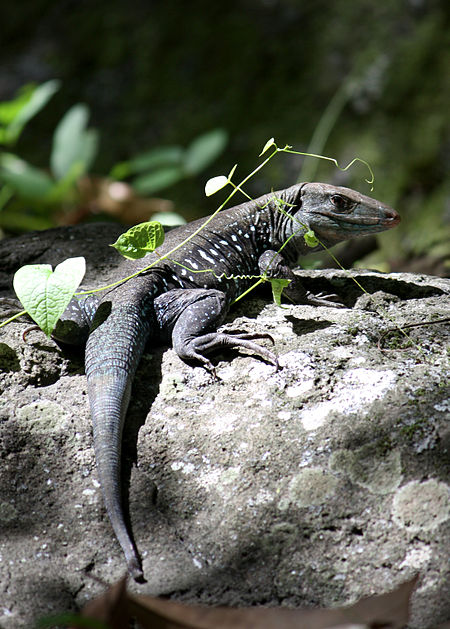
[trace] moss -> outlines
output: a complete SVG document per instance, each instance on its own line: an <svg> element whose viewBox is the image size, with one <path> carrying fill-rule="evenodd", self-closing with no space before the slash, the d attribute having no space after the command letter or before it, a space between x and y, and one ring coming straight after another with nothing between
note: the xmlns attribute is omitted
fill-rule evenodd
<svg viewBox="0 0 450 629"><path fill-rule="evenodd" d="M425 435L428 422L426 418L421 418L411 425L403 426L400 430L400 435L404 437L406 440L410 441L414 440L419 436Z"/></svg>
<svg viewBox="0 0 450 629"><path fill-rule="evenodd" d="M384 457L394 448L393 443L390 437L386 436L378 440L375 444L375 451L380 457Z"/></svg>
<svg viewBox="0 0 450 629"><path fill-rule="evenodd" d="M416 481L412 481L398 490L395 495L393 500L392 513L394 522L399 526L413 532L432 530L450 518L450 500L449 487L444 483L431 479L424 482Z"/></svg>
<svg viewBox="0 0 450 629"><path fill-rule="evenodd" d="M283 510L287 508L289 504L293 504L300 508L323 504L335 491L338 481L334 476L324 469L317 467L313 467L302 471L293 477L289 484L287 496L281 499L278 507Z"/></svg>
<svg viewBox="0 0 450 629"><path fill-rule="evenodd" d="M389 333L383 340L383 345L384 349L397 350L401 350L415 346L413 342L399 330Z"/></svg>
<svg viewBox="0 0 450 629"><path fill-rule="evenodd" d="M342 450L334 452L330 458L329 465L331 470L340 472L348 476L352 482L365 488L375 494L383 495L391 492L400 484L402 476L401 469L401 456L399 450L393 449L389 438L384 438L372 444L366 445L356 450Z"/></svg>

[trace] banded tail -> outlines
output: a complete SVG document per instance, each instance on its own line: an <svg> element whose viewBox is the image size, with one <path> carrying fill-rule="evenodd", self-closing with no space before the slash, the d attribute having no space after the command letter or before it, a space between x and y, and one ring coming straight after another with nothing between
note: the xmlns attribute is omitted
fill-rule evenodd
<svg viewBox="0 0 450 629"><path fill-rule="evenodd" d="M130 398L132 382L149 335L150 327L140 305L130 304L114 304L112 308L110 302L103 302L97 311L86 347L86 372L93 427L95 457L105 506L115 534L123 550L129 571L135 580L143 580L143 574L140 560L135 546L131 539L124 517L121 490L121 447L123 426Z"/></svg>

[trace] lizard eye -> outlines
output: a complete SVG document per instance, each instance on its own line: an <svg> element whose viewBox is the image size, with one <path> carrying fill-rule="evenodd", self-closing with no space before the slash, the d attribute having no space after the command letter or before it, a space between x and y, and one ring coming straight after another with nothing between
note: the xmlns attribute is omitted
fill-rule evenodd
<svg viewBox="0 0 450 629"><path fill-rule="evenodd" d="M355 202L344 196L339 194L334 194L336 195L332 195L330 199L336 210L336 211L344 213L349 211L355 206Z"/></svg>

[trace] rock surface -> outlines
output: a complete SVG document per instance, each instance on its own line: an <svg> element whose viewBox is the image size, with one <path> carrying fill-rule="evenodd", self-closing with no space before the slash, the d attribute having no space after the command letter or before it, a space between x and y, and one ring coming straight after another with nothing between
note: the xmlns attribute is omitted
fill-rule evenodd
<svg viewBox="0 0 450 629"><path fill-rule="evenodd" d="M124 442L124 474L134 535L143 557L147 584L129 586L134 590L203 604L311 606L345 605L370 594L387 592L416 573L422 575L413 598L411 628L429 629L450 617L449 376L449 328L450 281L429 276L358 271L301 271L307 289L339 293L348 309L286 306L283 310L255 295L233 310L223 328L270 332L283 369L278 372L258 358L232 351L216 357L218 382L203 370L185 365L169 348L148 348L137 374ZM105 514L96 473L81 351L62 349L39 332L30 332L25 344L21 336L28 323L17 321L0 330L0 529L0 628L29 627L34 619L63 610L76 610L102 590L91 574L113 583L124 573L123 558ZM58 229L0 242L0 305L6 313L10 305L12 272L24 263L57 263L68 257L86 255L89 271L85 285L106 284L119 257L108 245L121 230L115 226L95 225ZM436 324L392 333L376 346L386 328L425 321ZM370 293L364 295L352 277Z"/></svg>

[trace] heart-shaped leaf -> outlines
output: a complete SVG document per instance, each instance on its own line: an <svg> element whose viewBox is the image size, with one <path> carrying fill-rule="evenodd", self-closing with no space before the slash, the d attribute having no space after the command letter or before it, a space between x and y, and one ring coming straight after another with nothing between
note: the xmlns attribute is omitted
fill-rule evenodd
<svg viewBox="0 0 450 629"><path fill-rule="evenodd" d="M59 318L66 309L85 273L85 257L79 257L68 259L58 265L53 273L51 266L46 264L28 265L22 267L15 273L13 283L14 289L24 308L31 317L49 337Z"/></svg>
<svg viewBox="0 0 450 629"><path fill-rule="evenodd" d="M284 279L280 279L272 278L270 280L272 291L274 301L277 305L281 307L281 296L283 291L289 284L292 280Z"/></svg>

